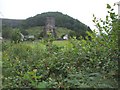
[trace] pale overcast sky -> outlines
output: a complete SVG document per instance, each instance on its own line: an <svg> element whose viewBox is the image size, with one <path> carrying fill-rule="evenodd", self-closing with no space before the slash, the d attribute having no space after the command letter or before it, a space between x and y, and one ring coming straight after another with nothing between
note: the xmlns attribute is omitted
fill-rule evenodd
<svg viewBox="0 0 120 90"><path fill-rule="evenodd" d="M54 11L63 12L61 13L66 14L76 19L77 19L87 25L91 27L92 28L94 28L94 25L92 21L92 16L94 13L96 17L100 18L104 18L106 15L106 4L108 3L112 5L116 2L120 1L118 0L0 0L0 17L4 18L15 19L25 19L29 17L34 16L37 14L41 14L41 13L50 11ZM115 9L115 10L117 14L117 5Z"/></svg>

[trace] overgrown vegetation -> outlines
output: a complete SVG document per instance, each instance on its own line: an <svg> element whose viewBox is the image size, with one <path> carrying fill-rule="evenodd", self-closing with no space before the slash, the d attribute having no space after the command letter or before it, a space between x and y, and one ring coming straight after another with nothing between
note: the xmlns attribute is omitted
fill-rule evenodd
<svg viewBox="0 0 120 90"><path fill-rule="evenodd" d="M118 33L120 30L120 23L117 19L117 17L114 12L110 5L107 5L108 10L109 12L107 17L106 15L106 20L97 20L95 16L93 21L96 25L99 31L100 31L100 35L96 37L96 33L94 31L93 33L87 32L88 36L87 35L86 39L82 39L82 36L79 41L75 38L72 38L67 41L55 41L54 40L50 38L46 40L42 40L38 42L26 42L16 43L18 44L3 42L3 88L71 88L69 87L76 88L117 88L118 86L118 66ZM88 39L89 35L91 38L91 40ZM103 33L106 32L106 34Z"/></svg>

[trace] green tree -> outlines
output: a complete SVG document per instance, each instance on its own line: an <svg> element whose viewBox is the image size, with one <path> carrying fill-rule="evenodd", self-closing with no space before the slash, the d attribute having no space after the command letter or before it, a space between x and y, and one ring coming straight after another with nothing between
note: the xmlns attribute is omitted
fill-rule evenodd
<svg viewBox="0 0 120 90"><path fill-rule="evenodd" d="M12 28L10 27L3 27L2 30L2 34L3 38L8 39L10 39L12 34Z"/></svg>
<svg viewBox="0 0 120 90"><path fill-rule="evenodd" d="M14 29L12 33L11 40L11 41L15 43L19 43L21 40L20 30L18 29Z"/></svg>

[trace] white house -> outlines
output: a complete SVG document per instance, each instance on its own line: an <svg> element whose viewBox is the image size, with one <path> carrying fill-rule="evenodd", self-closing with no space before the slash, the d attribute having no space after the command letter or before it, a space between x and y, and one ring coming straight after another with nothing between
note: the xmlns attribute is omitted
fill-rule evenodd
<svg viewBox="0 0 120 90"><path fill-rule="evenodd" d="M26 36L25 36L24 40L34 40L35 38L35 36L33 35L28 35Z"/></svg>
<svg viewBox="0 0 120 90"><path fill-rule="evenodd" d="M2 40L3 39L0 35L0 40Z"/></svg>
<svg viewBox="0 0 120 90"><path fill-rule="evenodd" d="M67 33L64 37L63 35L63 38L64 40L68 40L68 35Z"/></svg>

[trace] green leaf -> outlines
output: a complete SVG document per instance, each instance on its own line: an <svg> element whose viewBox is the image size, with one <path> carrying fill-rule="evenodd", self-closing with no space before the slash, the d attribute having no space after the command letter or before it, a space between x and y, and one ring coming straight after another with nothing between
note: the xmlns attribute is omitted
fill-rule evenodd
<svg viewBox="0 0 120 90"><path fill-rule="evenodd" d="M107 5L107 8L110 9L111 9L111 7L108 3Z"/></svg>
<svg viewBox="0 0 120 90"><path fill-rule="evenodd" d="M44 82L40 82L37 86L36 88L46 88L47 87L47 83L43 81Z"/></svg>

